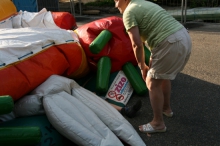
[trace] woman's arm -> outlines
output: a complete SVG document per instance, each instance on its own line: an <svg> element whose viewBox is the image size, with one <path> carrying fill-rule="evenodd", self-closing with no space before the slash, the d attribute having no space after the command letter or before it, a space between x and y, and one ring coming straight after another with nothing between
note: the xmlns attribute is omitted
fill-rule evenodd
<svg viewBox="0 0 220 146"><path fill-rule="evenodd" d="M134 53L135 56L139 67L142 73L143 78L145 81L147 72L149 69L150 68L146 65L145 60L145 55L143 45L143 43L140 37L139 30L137 26L136 26L132 27L132 28L128 30L128 34L132 44L132 46Z"/></svg>

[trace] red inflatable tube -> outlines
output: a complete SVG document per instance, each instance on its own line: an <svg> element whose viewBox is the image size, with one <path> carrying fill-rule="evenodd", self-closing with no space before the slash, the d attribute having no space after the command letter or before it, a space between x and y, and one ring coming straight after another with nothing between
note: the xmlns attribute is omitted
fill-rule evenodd
<svg viewBox="0 0 220 146"><path fill-rule="evenodd" d="M132 47L131 42L128 35L125 30L122 20L122 18L114 16L110 17L109 17L97 20L79 27L79 28L75 29L79 37L80 43L82 46L86 54L89 63L93 70L97 69L96 65L100 58L104 56L108 56L111 60L112 65L111 72L113 72L121 70L123 65L127 62L131 62L132 64L137 65L137 64L133 51ZM109 30L112 34L112 37L99 54L94 54L90 52L89 46L92 41L105 29Z"/></svg>
<svg viewBox="0 0 220 146"><path fill-rule="evenodd" d="M56 47L52 47L41 53L36 55L31 58L11 66L5 68L0 71L1 82L0 83L1 88L0 89L0 95L10 95L15 100L19 99L22 96L29 92L35 88L48 78L51 74L62 74L69 66L69 65L64 56L58 51Z"/></svg>
<svg viewBox="0 0 220 146"><path fill-rule="evenodd" d="M69 76L77 70L81 65L82 60L83 62L83 58L82 58L84 51L83 53L83 49L78 49L82 46L80 46L76 43L72 43L70 46L70 44L66 44L58 45L57 48L58 48L60 52L62 52L65 57L68 63L69 61L70 65L68 68L68 70L66 70L64 74L65 76ZM68 48L70 49L67 49Z"/></svg>
<svg viewBox="0 0 220 146"><path fill-rule="evenodd" d="M67 12L51 12L52 14L53 19L56 25L63 29L70 30L77 28L77 25L75 19L72 14L71 14Z"/></svg>
<svg viewBox="0 0 220 146"><path fill-rule="evenodd" d="M82 64L82 62L87 60L81 58L84 52L80 45L76 43L65 44L56 46L52 46L44 51L37 54L20 62L10 65L4 68L0 69L0 95L9 95L15 100L17 100L34 89L46 80L50 76L54 74L66 76L70 76L79 69Z"/></svg>

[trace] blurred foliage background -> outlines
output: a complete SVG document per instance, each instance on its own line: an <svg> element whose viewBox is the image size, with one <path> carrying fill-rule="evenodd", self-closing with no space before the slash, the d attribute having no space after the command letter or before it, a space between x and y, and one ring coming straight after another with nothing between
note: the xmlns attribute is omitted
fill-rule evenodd
<svg viewBox="0 0 220 146"><path fill-rule="evenodd" d="M187 0L187 4L189 8L202 7L220 7L220 0ZM148 0L150 1L158 4L162 6L167 6L176 7L181 6L181 4L182 0ZM115 5L114 0L98 0L94 2L89 2L84 5L91 6L102 6L111 7Z"/></svg>

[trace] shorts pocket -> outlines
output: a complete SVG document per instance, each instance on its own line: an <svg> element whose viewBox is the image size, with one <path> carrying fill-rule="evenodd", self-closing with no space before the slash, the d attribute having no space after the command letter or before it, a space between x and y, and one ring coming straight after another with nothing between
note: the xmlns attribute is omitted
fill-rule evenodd
<svg viewBox="0 0 220 146"><path fill-rule="evenodd" d="M182 40L182 36L178 35L179 36L174 35L170 35L172 36L168 38L168 42L170 43L174 43Z"/></svg>

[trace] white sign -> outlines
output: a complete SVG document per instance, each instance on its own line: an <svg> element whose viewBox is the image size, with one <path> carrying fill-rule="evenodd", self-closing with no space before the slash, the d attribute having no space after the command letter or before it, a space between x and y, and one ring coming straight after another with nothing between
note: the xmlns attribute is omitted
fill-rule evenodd
<svg viewBox="0 0 220 146"><path fill-rule="evenodd" d="M121 104L126 105L130 98L133 92L133 89L131 85L128 80L123 71L119 71L117 75L111 85L107 93L106 94L106 98L114 101L117 103L123 103Z"/></svg>

